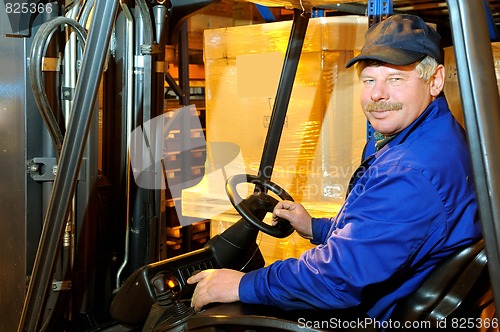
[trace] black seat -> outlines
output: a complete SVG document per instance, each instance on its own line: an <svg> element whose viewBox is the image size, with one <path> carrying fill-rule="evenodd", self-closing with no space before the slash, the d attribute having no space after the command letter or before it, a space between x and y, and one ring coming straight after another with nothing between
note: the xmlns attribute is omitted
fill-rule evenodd
<svg viewBox="0 0 500 332"><path fill-rule="evenodd" d="M490 321L494 316L494 306L487 266L487 258L484 247L484 239L473 244L473 245L463 248L440 263L425 280L418 290L400 302L395 309L391 319L400 322L425 321L437 328L445 322L449 328L454 322L456 327L471 327L471 318L483 318L488 314Z"/></svg>

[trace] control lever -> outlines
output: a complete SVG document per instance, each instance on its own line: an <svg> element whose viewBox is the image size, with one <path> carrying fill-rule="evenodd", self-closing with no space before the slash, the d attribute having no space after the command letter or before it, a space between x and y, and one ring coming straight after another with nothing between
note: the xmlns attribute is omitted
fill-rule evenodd
<svg viewBox="0 0 500 332"><path fill-rule="evenodd" d="M183 331L182 326L185 326L188 318L194 314L194 309L179 300L181 297L181 289L176 279L173 276L160 273L151 278L151 282L155 294L156 302L151 307L151 309L143 328L143 332L164 331L168 331L175 328L175 330Z"/></svg>

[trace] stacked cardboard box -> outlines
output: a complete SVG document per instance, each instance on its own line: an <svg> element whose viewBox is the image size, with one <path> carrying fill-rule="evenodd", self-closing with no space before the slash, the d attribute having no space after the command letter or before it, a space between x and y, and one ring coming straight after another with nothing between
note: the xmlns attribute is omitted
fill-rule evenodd
<svg viewBox="0 0 500 332"><path fill-rule="evenodd" d="M446 78L444 91L450 108L452 112L459 122L464 126L464 117L462 108L460 91L458 82L457 69L455 60L454 49L453 47L446 47L444 53L445 57L444 60L444 64L446 72ZM495 72L498 86L500 92L500 42L491 43L494 60Z"/></svg>

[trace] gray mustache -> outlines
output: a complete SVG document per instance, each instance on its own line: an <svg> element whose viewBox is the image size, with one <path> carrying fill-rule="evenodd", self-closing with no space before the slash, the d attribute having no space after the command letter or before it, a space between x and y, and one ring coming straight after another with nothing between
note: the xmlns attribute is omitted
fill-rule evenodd
<svg viewBox="0 0 500 332"><path fill-rule="evenodd" d="M379 102L378 102L372 102L365 105L364 110L367 112L382 111L380 110L387 111L397 111L402 109L402 103Z"/></svg>

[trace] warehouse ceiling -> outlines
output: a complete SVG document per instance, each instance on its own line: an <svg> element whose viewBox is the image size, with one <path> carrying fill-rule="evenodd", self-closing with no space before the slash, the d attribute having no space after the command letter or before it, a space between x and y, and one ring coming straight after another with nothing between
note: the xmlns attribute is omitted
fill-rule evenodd
<svg viewBox="0 0 500 332"><path fill-rule="evenodd" d="M448 9L446 1L434 0L392 0L393 12L398 13L400 12L414 14L423 17L428 23L435 23L438 28L439 33L442 35L445 47L451 45L450 27ZM349 0L255 0L247 0L255 3L270 7L278 7L293 8L310 10L312 8L322 8L327 10L327 15L341 15L352 14L367 15L367 10L368 0L359 0L357 1ZM500 30L500 0L470 0L473 1L484 1L489 4L489 8L487 12L490 12L491 22L494 22L498 30ZM385 3L390 3L391 1L387 0Z"/></svg>
<svg viewBox="0 0 500 332"><path fill-rule="evenodd" d="M422 17L428 22L436 24L440 33L443 37L446 45L451 45L451 41L449 17L448 7L446 1L428 0L392 0L394 13L399 13L397 12L414 14ZM498 30L500 30L500 0L483 0L490 5L489 6L487 13ZM352 12L358 7L358 14L366 14L367 1L341 1L336 7L344 7ZM359 9L362 9L366 11L360 13ZM471 0L474 1L484 1L482 0Z"/></svg>

